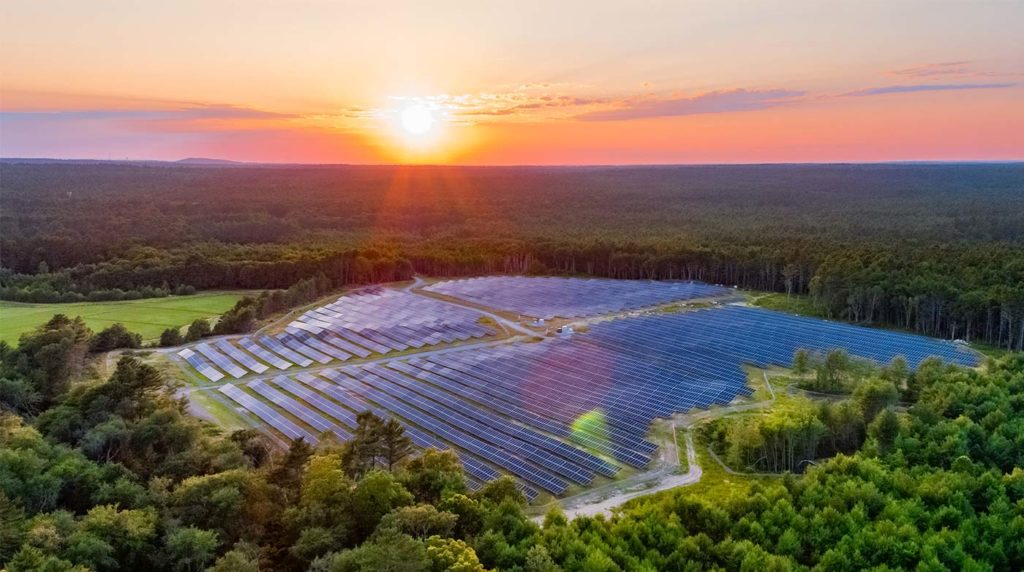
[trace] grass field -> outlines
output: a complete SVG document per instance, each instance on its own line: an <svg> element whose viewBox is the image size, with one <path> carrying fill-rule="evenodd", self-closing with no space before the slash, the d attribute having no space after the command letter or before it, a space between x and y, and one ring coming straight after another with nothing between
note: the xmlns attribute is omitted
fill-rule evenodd
<svg viewBox="0 0 1024 572"><path fill-rule="evenodd" d="M61 313L71 316L81 316L92 330L98 331L116 322L121 322L130 330L141 334L145 340L157 338L163 330L169 327L186 325L197 318L210 317L221 314L233 305L245 292L205 292L193 295L115 302L95 302L60 304L28 304L0 301L0 340L16 345L20 335L31 330L50 319L54 314Z"/></svg>

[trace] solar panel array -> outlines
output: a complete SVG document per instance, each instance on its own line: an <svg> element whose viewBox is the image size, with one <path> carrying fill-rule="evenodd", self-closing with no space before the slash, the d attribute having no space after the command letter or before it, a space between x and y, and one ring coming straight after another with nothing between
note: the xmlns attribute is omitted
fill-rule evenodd
<svg viewBox="0 0 1024 572"><path fill-rule="evenodd" d="M427 286L424 290L467 300L498 309L515 312L537 318L550 319L554 317L575 318L629 310L679 301L722 296L733 293L731 289L695 282L641 281L539 277L494 276L446 281Z"/></svg>
<svg viewBox="0 0 1024 572"><path fill-rule="evenodd" d="M422 354L385 362L343 366L253 380L244 386L223 385L221 392L287 437L302 436L312 440L327 430L345 439L356 426L355 413L366 410L401 422L416 446L456 449L474 487L504 472L516 476L529 497L540 489L559 496L573 485L588 486L597 476L612 477L624 466L648 467L657 446L645 438L652 420L696 408L727 403L750 392L742 364L789 365L797 347L822 352L839 347L856 356L885 363L902 354L913 367L932 354L959 365L977 365L979 356L955 344L924 337L860 327L746 307L728 306L694 311L623 318L595 324L585 333L524 343Z"/></svg>
<svg viewBox="0 0 1024 572"><path fill-rule="evenodd" d="M236 379L253 374L262 374L271 369L284 370L294 366L307 367L392 352L484 337L495 334L494 330L478 323L479 312L426 297L389 289L376 289L340 297L333 303L306 312L288 325L282 333L271 336L250 336L239 339L197 344L194 348L182 350L178 353L205 378L215 382L228 376Z"/></svg>
<svg viewBox="0 0 1024 572"><path fill-rule="evenodd" d="M913 369L928 357L938 357L949 363L972 367L979 364L979 355L965 346L948 341L911 334L875 329L744 306L724 306L718 308L671 314L653 315L634 320L616 320L593 327L586 337L588 341L611 351L639 352L651 359L662 359L666 356L704 356L704 361L748 363L763 367L771 365L791 366L794 353L801 347L819 355L835 349L842 349L854 356L883 364L901 355Z"/></svg>

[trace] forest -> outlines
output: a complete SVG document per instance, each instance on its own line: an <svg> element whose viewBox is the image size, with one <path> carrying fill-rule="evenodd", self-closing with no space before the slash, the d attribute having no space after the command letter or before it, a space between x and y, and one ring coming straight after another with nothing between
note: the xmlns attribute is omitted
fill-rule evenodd
<svg viewBox="0 0 1024 572"><path fill-rule="evenodd" d="M109 377L96 375L92 355L122 341L123 330L93 333L80 320L57 316L12 347L0 343L0 564L6 572L148 570L229 572L308 570L316 572L513 570L522 572L698 570L1021 570L1024 558L1024 354L1005 354L978 370L961 369L932 360L912 372L900 361L878 368L856 366L837 353L818 363L802 358L794 374L811 385L825 383L849 398L819 405L797 399L789 409L751 417L725 418L698 429L700 444L719 450L735 467L784 472L784 477L752 484L738 494L707 496L683 487L634 500L613 516L566 518L556 507L538 524L525 515L523 494L507 476L470 492L457 456L449 451L415 451L398 422L361 413L353 439L342 444L328 439L315 448L298 439L283 451L251 429L227 433L187 414L174 384L146 362L145 354L124 354ZM793 459L816 458L814 466L794 466Z"/></svg>
<svg viewBox="0 0 1024 572"><path fill-rule="evenodd" d="M0 197L5 207L0 214L0 299L40 302L127 299L218 288L281 289L322 274L335 286L403 280L416 273L450 276L496 273L575 274L634 279L692 279L811 298L819 315L1024 350L1024 166L1017 164L927 164L534 168L295 166L197 166L5 162Z"/></svg>

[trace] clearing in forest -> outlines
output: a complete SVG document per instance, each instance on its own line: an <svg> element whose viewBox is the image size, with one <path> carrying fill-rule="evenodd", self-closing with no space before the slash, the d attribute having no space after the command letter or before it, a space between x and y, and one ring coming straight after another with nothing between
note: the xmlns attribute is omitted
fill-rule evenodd
<svg viewBox="0 0 1024 572"><path fill-rule="evenodd" d="M192 295L124 301L38 304L0 302L0 340L16 345L21 334L32 330L59 312L70 317L80 316L93 331L99 331L115 323L122 322L129 330L141 334L144 340L156 338L167 328L186 325L198 318L209 318L220 314L233 306L244 292L205 292Z"/></svg>

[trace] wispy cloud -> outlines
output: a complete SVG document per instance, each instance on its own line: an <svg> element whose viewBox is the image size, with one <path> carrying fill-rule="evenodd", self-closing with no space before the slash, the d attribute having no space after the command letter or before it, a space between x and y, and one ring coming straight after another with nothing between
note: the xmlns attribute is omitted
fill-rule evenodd
<svg viewBox="0 0 1024 572"><path fill-rule="evenodd" d="M804 96L806 92L783 89L759 90L735 89L724 91L713 91L689 97L627 99L619 102L611 109L593 111L579 115L577 119L588 121L609 121L676 116L751 111L775 107L792 103Z"/></svg>
<svg viewBox="0 0 1024 572"><path fill-rule="evenodd" d="M190 121L217 120L285 119L295 116L230 105L186 105L181 107L162 109L85 109L61 111L1 111L0 116L7 120L26 120L41 119L75 121L86 120L167 121L171 120Z"/></svg>
<svg viewBox="0 0 1024 572"><path fill-rule="evenodd" d="M910 85L895 85L864 89L850 92L843 94L843 96L858 97L892 94L943 91L978 90L1011 88L1018 84L1012 83L962 83L960 84L932 84Z"/></svg>
<svg viewBox="0 0 1024 572"><path fill-rule="evenodd" d="M650 93L616 97L592 94L577 86L542 84L524 84L502 91L422 96L393 96L393 105L375 108L351 107L335 113L314 116L317 121L342 123L361 122L370 127L374 120L396 116L407 105L421 105L430 108L437 116L450 123L531 122L558 120L610 121L673 116L751 111L796 103L806 92L786 89L768 89L762 90L734 89L709 92L686 96L678 92L661 94Z"/></svg>
<svg viewBox="0 0 1024 572"><path fill-rule="evenodd" d="M975 62L963 60L946 62L930 63L900 69L890 70L887 75L937 81L947 81L957 78L965 80L972 78L1000 78L1019 77L1024 74L1007 70L995 71L979 69Z"/></svg>
<svg viewBox="0 0 1024 572"><path fill-rule="evenodd" d="M264 129L269 125L275 125L295 119L294 115L273 112L225 104L181 104L165 108L139 109L82 109L62 111L0 111L0 122L9 127L18 126L22 129L57 130L63 132L122 134L127 133L192 133Z"/></svg>
<svg viewBox="0 0 1024 572"><path fill-rule="evenodd" d="M453 120L472 121L498 117L521 117L528 118L568 116L578 114L581 109L608 104L611 100L606 98L577 95L560 91L551 91L558 86L548 84L525 84L508 91L484 92L472 94L450 95L446 94L423 97L405 98L399 97L393 98L400 102L413 102L427 105L441 111Z"/></svg>
<svg viewBox="0 0 1024 572"><path fill-rule="evenodd" d="M953 61L947 62L931 63L888 71L890 75L909 77L925 78L941 76L964 75L971 75L976 73L972 68L970 61Z"/></svg>

